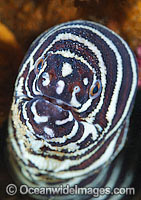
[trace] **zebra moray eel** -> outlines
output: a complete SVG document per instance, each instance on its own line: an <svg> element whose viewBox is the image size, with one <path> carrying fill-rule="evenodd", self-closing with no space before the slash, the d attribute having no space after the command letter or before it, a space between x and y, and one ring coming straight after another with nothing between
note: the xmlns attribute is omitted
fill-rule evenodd
<svg viewBox="0 0 141 200"><path fill-rule="evenodd" d="M64 23L54 27L43 33L35 40L29 49L21 65L15 85L15 89L14 94L9 121L9 132L8 145L10 161L20 181L31 186L47 186L58 187L61 183L64 186L68 184L73 187L76 184L84 187L87 185L94 187L106 186L110 182L110 187L114 187L120 176L120 172L122 168L123 158L121 158L117 161L113 161L115 157L119 154L125 143L129 124L129 120L133 106L137 87L137 70L135 58L125 41L119 36L107 28L99 24L88 21L81 20ZM76 196L76 199L90 199L89 195ZM99 198L107 199L107 195Z"/></svg>

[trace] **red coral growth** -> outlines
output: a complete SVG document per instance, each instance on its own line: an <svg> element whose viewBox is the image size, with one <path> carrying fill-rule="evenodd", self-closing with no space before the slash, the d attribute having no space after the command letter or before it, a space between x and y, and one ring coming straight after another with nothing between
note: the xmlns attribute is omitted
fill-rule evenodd
<svg viewBox="0 0 141 200"><path fill-rule="evenodd" d="M141 88L141 45L137 47L139 48L136 49L136 54L138 65L138 86L140 90Z"/></svg>

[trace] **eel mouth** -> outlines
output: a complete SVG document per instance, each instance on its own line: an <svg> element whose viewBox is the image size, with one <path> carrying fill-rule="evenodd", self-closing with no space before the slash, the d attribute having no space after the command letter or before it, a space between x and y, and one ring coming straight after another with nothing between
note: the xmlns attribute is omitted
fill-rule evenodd
<svg viewBox="0 0 141 200"><path fill-rule="evenodd" d="M53 98L46 96L45 97L44 95L40 97L47 101L54 105L55 105L61 108L66 111L66 110L71 112L74 117L77 121L85 121L83 120L82 120L79 114L76 110L75 108L70 105L67 104L61 100Z"/></svg>

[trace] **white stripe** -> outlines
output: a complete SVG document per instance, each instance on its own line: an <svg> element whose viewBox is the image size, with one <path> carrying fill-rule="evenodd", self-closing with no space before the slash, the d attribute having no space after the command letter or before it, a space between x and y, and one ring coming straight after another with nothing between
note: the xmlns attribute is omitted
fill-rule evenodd
<svg viewBox="0 0 141 200"><path fill-rule="evenodd" d="M75 119L74 125L70 134L62 137L60 138L51 139L51 142L62 143L63 143L67 140L70 139L75 136L78 130L79 126L78 127L78 123ZM67 145L66 145L62 147L59 147L54 147L55 151L57 149L55 148L59 149L57 148L61 149L59 150L60 152L62 148L63 149L67 149ZM46 145L48 145L47 142ZM51 145L50 148L52 148Z"/></svg>
<svg viewBox="0 0 141 200"><path fill-rule="evenodd" d="M68 122L73 121L73 116L71 112L69 110L69 117L65 119L61 120L56 120L55 123L57 125L62 125Z"/></svg>
<svg viewBox="0 0 141 200"><path fill-rule="evenodd" d="M28 103L28 101L24 102L24 103L22 107L22 113L24 118L26 122L26 125L33 134L34 132L34 131L29 121L29 119L27 115L27 111L26 106Z"/></svg>
<svg viewBox="0 0 141 200"><path fill-rule="evenodd" d="M31 110L33 114L35 122L38 124L45 122L47 122L49 117L47 116L42 116L38 115L36 108L36 103L37 105L38 100L34 102L33 103L31 107Z"/></svg>
<svg viewBox="0 0 141 200"><path fill-rule="evenodd" d="M58 50L55 52L50 51L51 53L61 55L64 57L69 58L75 58L75 59L80 61L86 65L89 69L93 71L94 69L94 73L96 73L94 68L81 56L76 55L78 54L72 53L71 53L69 49L68 50L64 50L58 51Z"/></svg>
<svg viewBox="0 0 141 200"><path fill-rule="evenodd" d="M29 70L27 76L25 80L25 87L27 94L28 97L33 98L33 95L32 97L31 93L28 88L28 84L29 76L32 70L33 63L33 59L32 57L29 63L30 65ZM17 89L18 89L18 88L17 87Z"/></svg>

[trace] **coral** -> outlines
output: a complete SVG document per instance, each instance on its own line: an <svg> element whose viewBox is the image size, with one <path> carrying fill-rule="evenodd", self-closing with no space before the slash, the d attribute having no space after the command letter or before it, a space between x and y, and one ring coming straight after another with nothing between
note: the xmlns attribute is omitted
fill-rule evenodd
<svg viewBox="0 0 141 200"><path fill-rule="evenodd" d="M128 0L128 2L127 6L124 7L124 10L126 17L122 22L121 27L123 34L123 35L127 40L132 49L135 50L140 44L141 46L141 1L139 0Z"/></svg>
<svg viewBox="0 0 141 200"><path fill-rule="evenodd" d="M11 101L12 90L14 85L15 78L18 70L18 66L21 61L21 59L23 56L21 49L19 45L16 40L15 36L14 35L4 24L0 23L0 126L1 126L3 121L7 118Z"/></svg>

